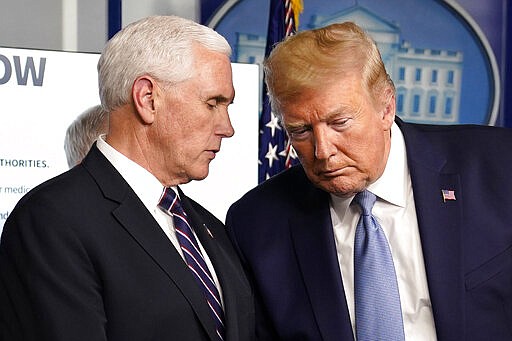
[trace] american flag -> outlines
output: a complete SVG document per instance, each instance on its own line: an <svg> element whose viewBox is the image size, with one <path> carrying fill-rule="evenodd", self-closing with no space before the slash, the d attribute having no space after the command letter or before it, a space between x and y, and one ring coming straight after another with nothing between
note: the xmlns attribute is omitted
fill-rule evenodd
<svg viewBox="0 0 512 341"><path fill-rule="evenodd" d="M262 111L259 122L259 159L258 182L260 183L298 162L297 156L290 143L286 133L279 123L277 118L271 109L265 83L263 83L262 98ZM295 34L298 26L298 16L302 9L302 1L296 0L271 0L270 6L265 57L267 57L275 44L287 36Z"/></svg>
<svg viewBox="0 0 512 341"><path fill-rule="evenodd" d="M455 194L454 190L449 190L443 189L442 192L443 201L446 202L448 200L456 200Z"/></svg>

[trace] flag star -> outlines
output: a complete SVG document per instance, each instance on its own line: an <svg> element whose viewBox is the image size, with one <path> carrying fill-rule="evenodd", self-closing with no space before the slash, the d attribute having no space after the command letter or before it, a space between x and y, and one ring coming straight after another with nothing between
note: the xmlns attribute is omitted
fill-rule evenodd
<svg viewBox="0 0 512 341"><path fill-rule="evenodd" d="M297 158L297 154L294 148L292 147L294 146L290 146L290 154L289 152L290 158L295 159Z"/></svg>
<svg viewBox="0 0 512 341"><path fill-rule="evenodd" d="M292 161L297 159L297 155L295 149L292 147L294 146L289 145L288 155L287 156L285 162L285 167L288 168L292 167L294 163L294 161Z"/></svg>
<svg viewBox="0 0 512 341"><path fill-rule="evenodd" d="M293 160L297 158L297 155L295 150L288 140L287 145L287 147L280 152L279 155L282 156L285 160L285 167L287 168L291 167Z"/></svg>
<svg viewBox="0 0 512 341"><path fill-rule="evenodd" d="M273 137L274 137L276 129L281 130L281 126L279 125L279 121L277 117L274 113L275 112L271 111L271 116L270 120L265 126L271 129L272 138Z"/></svg>
<svg viewBox="0 0 512 341"><path fill-rule="evenodd" d="M267 158L269 163L269 167L271 168L274 160L278 160L278 158L276 154L277 150L277 145L275 146L271 146L273 145L269 142L268 146L268 150L265 156L265 158Z"/></svg>
<svg viewBox="0 0 512 341"><path fill-rule="evenodd" d="M279 156L281 156L285 158L287 157L287 153L288 154L286 149L283 149L280 153L279 151Z"/></svg>

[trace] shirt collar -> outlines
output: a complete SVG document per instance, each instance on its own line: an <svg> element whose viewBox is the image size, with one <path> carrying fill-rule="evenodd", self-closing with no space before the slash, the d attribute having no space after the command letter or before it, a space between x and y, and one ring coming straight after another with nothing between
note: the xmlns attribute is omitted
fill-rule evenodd
<svg viewBox="0 0 512 341"><path fill-rule="evenodd" d="M392 204L402 207L406 207L406 196L408 175L409 173L407 162L407 158L403 134L394 122L391 129L391 143L389 156L382 176L373 183L368 186L368 190L380 198Z"/></svg>
<svg viewBox="0 0 512 341"><path fill-rule="evenodd" d="M152 212L157 205L162 194L164 187L156 177L140 165L131 160L108 144L105 140L105 135L101 135L97 141L97 147L112 164L133 190L150 212ZM177 188L173 185L173 189L177 192Z"/></svg>

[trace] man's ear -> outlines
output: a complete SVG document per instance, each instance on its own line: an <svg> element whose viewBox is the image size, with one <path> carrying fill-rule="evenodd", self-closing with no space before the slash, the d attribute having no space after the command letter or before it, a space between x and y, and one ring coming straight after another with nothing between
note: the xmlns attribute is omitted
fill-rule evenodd
<svg viewBox="0 0 512 341"><path fill-rule="evenodd" d="M155 80L149 76L145 75L137 78L134 82L132 88L132 96L135 108L140 118L145 124L149 124L153 123L156 114L155 105L155 101L157 90L157 85Z"/></svg>
<svg viewBox="0 0 512 341"><path fill-rule="evenodd" d="M391 129L392 124L393 124L395 118L396 108L396 101L394 92L391 88L387 88L385 96L386 100L382 113L382 117L386 130Z"/></svg>

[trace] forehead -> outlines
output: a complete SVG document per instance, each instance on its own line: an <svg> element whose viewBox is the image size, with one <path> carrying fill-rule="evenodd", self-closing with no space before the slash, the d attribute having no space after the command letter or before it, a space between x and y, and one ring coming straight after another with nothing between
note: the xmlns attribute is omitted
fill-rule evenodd
<svg viewBox="0 0 512 341"><path fill-rule="evenodd" d="M209 73L216 74L214 73L220 72L229 73L229 77L231 77L231 63L229 58L226 54L219 52L210 50L202 46L195 44L192 50L193 52L193 68L196 73L204 74Z"/></svg>
<svg viewBox="0 0 512 341"><path fill-rule="evenodd" d="M314 114L319 116L330 115L340 112L350 112L355 110L365 103L371 100L370 96L363 88L361 84L360 78L354 75L348 75L344 77L339 77L326 82L322 82L317 88L305 88L295 94L281 103L281 110L284 121L292 119L299 119L304 116Z"/></svg>
<svg viewBox="0 0 512 341"><path fill-rule="evenodd" d="M193 87L199 89L202 96L222 96L233 99L234 95L234 90L232 78L232 72L231 63L228 56L222 53L208 50L202 47L194 48L195 56L193 66L193 76L182 84L186 87Z"/></svg>

